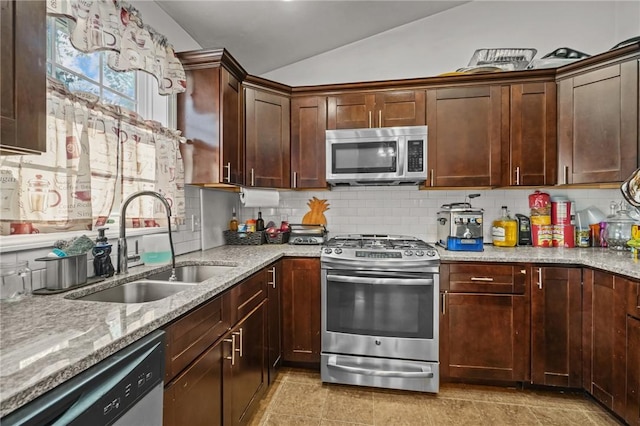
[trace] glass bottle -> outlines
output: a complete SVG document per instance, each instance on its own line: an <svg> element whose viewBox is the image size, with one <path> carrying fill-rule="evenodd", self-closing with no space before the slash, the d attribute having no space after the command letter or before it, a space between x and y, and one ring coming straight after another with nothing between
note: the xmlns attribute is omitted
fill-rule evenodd
<svg viewBox="0 0 640 426"><path fill-rule="evenodd" d="M493 245L503 247L514 247L517 242L517 221L509 216L507 206L501 206L501 217L493 221L492 233Z"/></svg>
<svg viewBox="0 0 640 426"><path fill-rule="evenodd" d="M235 208L233 208L232 213L232 217L229 223L229 229L232 231L237 231L238 229L238 221Z"/></svg>
<svg viewBox="0 0 640 426"><path fill-rule="evenodd" d="M258 214L258 218L256 222L256 231L263 231L265 227L264 226L264 220L263 220L261 212L259 210Z"/></svg>

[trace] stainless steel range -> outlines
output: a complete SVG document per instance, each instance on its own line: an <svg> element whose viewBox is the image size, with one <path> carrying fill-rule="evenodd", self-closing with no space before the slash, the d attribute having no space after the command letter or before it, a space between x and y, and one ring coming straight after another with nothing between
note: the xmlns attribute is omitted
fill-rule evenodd
<svg viewBox="0 0 640 426"><path fill-rule="evenodd" d="M322 342L321 375L323 382L339 383L429 392L439 392L438 302L440 256L433 246L413 237L390 235L359 235L350 234L330 239L323 247L321 257L322 279Z"/></svg>

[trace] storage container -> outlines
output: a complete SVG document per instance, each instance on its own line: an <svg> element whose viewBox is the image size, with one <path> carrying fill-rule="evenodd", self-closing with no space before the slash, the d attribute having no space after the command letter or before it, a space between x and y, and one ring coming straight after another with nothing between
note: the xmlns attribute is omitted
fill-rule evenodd
<svg viewBox="0 0 640 426"><path fill-rule="evenodd" d="M163 234L144 235L142 238L142 251L141 258L145 265L162 265L171 263L172 258L171 255L171 249L168 233L161 233Z"/></svg>

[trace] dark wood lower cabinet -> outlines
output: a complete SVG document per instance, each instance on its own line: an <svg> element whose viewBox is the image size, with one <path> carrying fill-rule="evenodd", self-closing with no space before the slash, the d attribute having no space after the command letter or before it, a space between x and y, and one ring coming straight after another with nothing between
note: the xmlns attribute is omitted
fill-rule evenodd
<svg viewBox="0 0 640 426"><path fill-rule="evenodd" d="M321 346L321 314L320 263L318 258L285 258L283 262L282 297L283 341L283 360L288 362L309 363L319 363Z"/></svg>
<svg viewBox="0 0 640 426"><path fill-rule="evenodd" d="M164 399L163 425L168 426L178 426L187 425L191 426L220 425L222 421L222 365L223 357L222 352L223 341L219 342L208 349L187 368L171 383L165 388Z"/></svg>
<svg viewBox="0 0 640 426"><path fill-rule="evenodd" d="M625 420L631 425L636 426L640 426L640 319L627 315L626 340L626 355L627 359L626 366L626 408L624 416Z"/></svg>
<svg viewBox="0 0 640 426"><path fill-rule="evenodd" d="M267 268L268 319L268 363L269 367L268 376L270 385L274 380L277 369L281 363L282 359L282 311L281 307L282 269L282 262L278 261Z"/></svg>
<svg viewBox="0 0 640 426"><path fill-rule="evenodd" d="M225 425L239 425L247 423L266 389L268 381L268 372L266 358L267 336L266 328L267 320L267 301L265 300L243 319L232 329L225 342L228 349L224 349L225 361L223 369L223 417Z"/></svg>
<svg viewBox="0 0 640 426"><path fill-rule="evenodd" d="M531 383L543 385L580 388L582 384L582 269L563 267L534 267L531 274Z"/></svg>

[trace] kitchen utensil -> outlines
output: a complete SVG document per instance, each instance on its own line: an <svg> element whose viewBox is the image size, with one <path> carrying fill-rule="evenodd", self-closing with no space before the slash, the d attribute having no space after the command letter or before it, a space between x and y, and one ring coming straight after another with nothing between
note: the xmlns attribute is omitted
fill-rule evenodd
<svg viewBox="0 0 640 426"><path fill-rule="evenodd" d="M78 285L87 283L87 253L63 257L45 257L34 259L46 263L45 283L45 288L52 290L66 289Z"/></svg>

